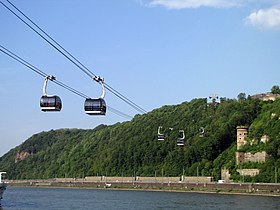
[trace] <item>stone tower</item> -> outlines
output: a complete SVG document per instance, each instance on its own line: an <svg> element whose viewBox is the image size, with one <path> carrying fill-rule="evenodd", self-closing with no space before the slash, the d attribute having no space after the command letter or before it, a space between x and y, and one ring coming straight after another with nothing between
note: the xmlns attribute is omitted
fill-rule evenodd
<svg viewBox="0 0 280 210"><path fill-rule="evenodd" d="M243 146L246 144L245 138L248 136L248 127L246 126L237 126L237 151Z"/></svg>

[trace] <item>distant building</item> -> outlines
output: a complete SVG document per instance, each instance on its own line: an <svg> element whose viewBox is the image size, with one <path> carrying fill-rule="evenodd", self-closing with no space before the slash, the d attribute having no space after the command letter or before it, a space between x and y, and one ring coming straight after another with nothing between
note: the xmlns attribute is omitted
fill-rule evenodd
<svg viewBox="0 0 280 210"><path fill-rule="evenodd" d="M251 97L255 99L259 99L265 101L271 100L274 101L278 98L280 98L280 94L273 94L269 92L268 93L264 93L258 94L251 96Z"/></svg>
<svg viewBox="0 0 280 210"><path fill-rule="evenodd" d="M231 175L229 169L223 168L225 169L221 169L221 180L224 180L224 182L229 183L230 181Z"/></svg>
<svg viewBox="0 0 280 210"><path fill-rule="evenodd" d="M236 164L239 165L243 163L250 162L256 162L261 163L266 162L269 156L268 155L265 151L253 153L249 152L241 152L239 151L242 147L248 143L246 138L248 137L248 127L246 126L237 126L237 145L236 160ZM237 171L240 175L245 176L255 176L259 174L260 170L258 169L238 169ZM226 182L230 182L231 175L228 169L224 168L222 169L221 170L221 179ZM260 141L260 142L267 143L269 140L269 136L267 135L263 135ZM251 143L252 145L252 140Z"/></svg>
<svg viewBox="0 0 280 210"><path fill-rule="evenodd" d="M241 147L245 145L247 143L246 139L248 135L248 127L244 126L238 126L237 129L237 145L236 160L236 164L238 165L247 162L266 162L266 161L268 158L268 154L264 151L253 154L249 152L245 153L246 152L241 152L239 151ZM269 141L269 137L268 135L264 135L261 139L261 142L266 143Z"/></svg>
<svg viewBox="0 0 280 210"><path fill-rule="evenodd" d="M245 139L248 135L248 127L246 126L238 126L237 129L237 150L238 150L247 143Z"/></svg>

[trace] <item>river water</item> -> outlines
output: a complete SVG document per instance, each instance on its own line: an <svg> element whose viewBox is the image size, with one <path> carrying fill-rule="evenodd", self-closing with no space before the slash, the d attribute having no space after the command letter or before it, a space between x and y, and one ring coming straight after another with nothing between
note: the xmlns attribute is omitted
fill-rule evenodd
<svg viewBox="0 0 280 210"><path fill-rule="evenodd" d="M186 209L255 209L280 209L280 197L253 196L245 195L204 194L200 193L164 192L139 191L125 190L111 190L105 189L101 190L97 189L57 188L28 188L8 187L5 193L0 210L57 210L79 209L84 210L90 209L99 210L109 210L113 209L130 210L143 210Z"/></svg>

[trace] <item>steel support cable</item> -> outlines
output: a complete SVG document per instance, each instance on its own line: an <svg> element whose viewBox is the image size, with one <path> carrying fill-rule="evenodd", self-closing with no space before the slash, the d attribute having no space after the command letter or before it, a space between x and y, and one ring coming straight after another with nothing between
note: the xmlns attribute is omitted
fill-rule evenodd
<svg viewBox="0 0 280 210"><path fill-rule="evenodd" d="M63 47L49 35L33 21L19 9L13 4L8 0L5 0L13 7L22 15L29 21L46 36L57 45L58 46L56 46L47 39L29 24L18 15L6 5L1 1L2 5L18 18L31 29L48 43L58 51L76 66L91 78L93 78L97 76L91 71ZM105 88L111 92L116 96L132 107L136 110L142 113L146 113L147 111L143 109L139 106L126 97L116 90L108 85L109 84L105 83Z"/></svg>
<svg viewBox="0 0 280 210"><path fill-rule="evenodd" d="M126 100L127 98L112 88L108 85L104 87L112 93L119 98L124 101L136 110L143 114L147 112L146 111L137 105L135 104L131 101L130 100Z"/></svg>
<svg viewBox="0 0 280 210"><path fill-rule="evenodd" d="M0 46L3 49L0 49L0 51L7 55L8 56L12 58L20 63L24 65L36 73L44 77L48 76L48 75L40 70L31 67L31 64L27 63L29 62L26 62L18 56L16 55L12 52L7 49L1 45Z"/></svg>
<svg viewBox="0 0 280 210"><path fill-rule="evenodd" d="M84 69L80 69L86 73L90 78L96 77L96 75L86 67L77 59L69 52L63 47L55 40L40 27L26 15L18 8L11 2L9 0L5 0L13 7L22 15L29 21L38 29L46 36L52 41L61 49L67 54L80 65L84 68ZM36 30L34 28L28 25L32 30ZM46 42L47 40L40 35ZM84 70L85 68L87 72L84 71ZM7 6L4 7L8 8ZM12 12L10 9L9 10ZM23 20L22 21L25 23Z"/></svg>
<svg viewBox="0 0 280 210"><path fill-rule="evenodd" d="M38 35L43 39L49 44L53 47L69 60L81 70L85 73L90 77L92 78L92 75L87 72L83 69L68 56L61 50L52 43L42 35L35 29L22 18L17 14L1 1L0 1L2 5L6 8L19 19L25 24Z"/></svg>
<svg viewBox="0 0 280 210"><path fill-rule="evenodd" d="M15 54L6 48L1 45L0 46L0 51L8 56L13 59L17 61L31 70L40 75L43 77L45 77L49 75L47 74L25 60ZM90 97L84 94L65 84L57 80L51 80L51 81L73 93L83 98L90 98ZM133 117L122 112L118 110L113 108L114 107L107 106L109 111L110 111L120 116L128 119L132 119Z"/></svg>
<svg viewBox="0 0 280 210"><path fill-rule="evenodd" d="M54 39L48 34L40 27L26 15L11 2L9 0L5 0L12 6L22 15L29 21L38 29L52 41L66 53L80 65L89 73L87 75L91 77L96 77L96 75L84 65L77 59L68 51L63 47ZM130 105L137 109L138 111L143 112L145 113L146 111L139 106L133 102L116 90L108 85L107 83L103 83L105 84L105 88L116 95L118 97L126 102L128 101ZM33 27L32 30L34 30ZM28 26L30 27L29 24Z"/></svg>
<svg viewBox="0 0 280 210"><path fill-rule="evenodd" d="M133 117L122 112L118 110L113 108L114 107L107 106L108 110L118 115L128 119L131 120Z"/></svg>
<svg viewBox="0 0 280 210"><path fill-rule="evenodd" d="M2 52L8 56L12 58L36 73L44 77L48 76L49 75L40 70L28 62L18 56L1 45L0 46L3 49L0 49L1 53ZM80 96L84 98L89 98L89 97L82 93L61 82L57 80L51 80L51 81L64 88L70 91L75 94Z"/></svg>

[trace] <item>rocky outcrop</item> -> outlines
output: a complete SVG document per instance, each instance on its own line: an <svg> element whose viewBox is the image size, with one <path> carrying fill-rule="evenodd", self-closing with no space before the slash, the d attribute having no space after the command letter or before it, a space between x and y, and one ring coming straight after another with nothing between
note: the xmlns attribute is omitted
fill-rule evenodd
<svg viewBox="0 0 280 210"><path fill-rule="evenodd" d="M15 159L15 163L19 162L26 159L27 158L31 155L32 155L32 154L25 151L20 151L22 152L17 152Z"/></svg>

